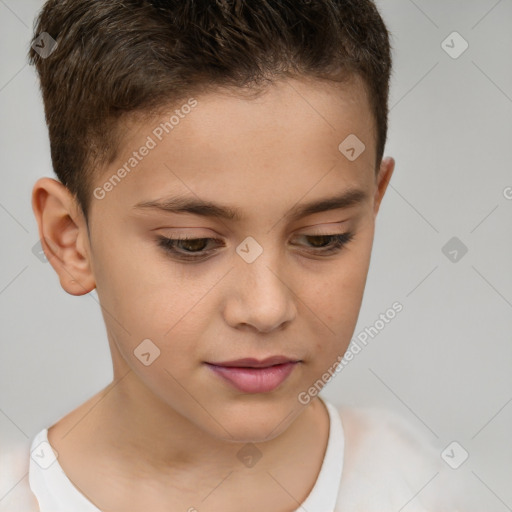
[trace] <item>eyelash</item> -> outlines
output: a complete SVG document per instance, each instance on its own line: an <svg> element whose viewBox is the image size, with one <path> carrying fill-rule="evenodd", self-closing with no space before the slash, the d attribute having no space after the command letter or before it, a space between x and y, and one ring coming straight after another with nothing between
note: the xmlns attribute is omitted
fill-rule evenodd
<svg viewBox="0 0 512 512"><path fill-rule="evenodd" d="M176 250L175 245L181 242L210 241L221 242L221 240L210 238L170 238L158 236L158 245L163 248L166 252L170 253L178 259L189 260L202 260L207 258L214 250L207 251L183 252ZM328 235L300 235L306 238L326 238L331 240L329 244L317 248L313 247L313 252L319 253L327 256L341 251L354 237L353 231L344 233Z"/></svg>

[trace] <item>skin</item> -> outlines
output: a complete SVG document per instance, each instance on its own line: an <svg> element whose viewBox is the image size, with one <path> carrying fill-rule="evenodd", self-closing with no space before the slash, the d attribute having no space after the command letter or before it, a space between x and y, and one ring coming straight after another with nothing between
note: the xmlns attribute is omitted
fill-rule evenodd
<svg viewBox="0 0 512 512"><path fill-rule="evenodd" d="M374 121L362 85L356 80L343 86L302 78L277 81L255 99L221 89L195 96L199 104L103 199L93 199L90 211L90 239L82 213L66 188L54 179L42 178L34 185L32 203L43 247L67 294L82 295L96 288L104 316L114 369L114 382L49 429L49 439L67 476L102 511L182 510L217 511L259 510L294 511L315 485L325 451L329 430L327 410L317 396L306 406L297 401L347 349L357 323L370 261L376 216L394 168L394 159L385 157L375 173ZM203 362L223 361L246 357L264 358L271 355L283 355L300 360L289 377L273 392L250 394L240 392L211 371ZM133 209L135 203L178 195L209 200L241 210L241 221ZM125 134L117 157L94 183L100 187L169 115L156 119L125 122ZM212 243L213 255L197 263L178 260L157 245L157 235L220 239L221 246ZM367 192L366 200L348 208L325 211L296 219L284 218L290 207L345 192L350 186ZM324 255L315 247L330 240L306 238L349 231L355 235L340 251ZM349 161L337 147L350 134L356 134L367 148L355 161ZM264 249L254 263L246 263L234 249L249 235ZM160 349L160 356L145 367L133 351L147 337ZM252 468L242 465L236 454L247 442L257 447L262 457Z"/></svg>

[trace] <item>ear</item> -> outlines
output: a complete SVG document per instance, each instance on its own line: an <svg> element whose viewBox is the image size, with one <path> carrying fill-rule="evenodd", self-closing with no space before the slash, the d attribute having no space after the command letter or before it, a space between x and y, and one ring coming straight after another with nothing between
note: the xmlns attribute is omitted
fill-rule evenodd
<svg viewBox="0 0 512 512"><path fill-rule="evenodd" d="M376 179L377 183L377 189L375 194L374 203L374 217L376 217L380 207L381 202L390 180L394 170L395 166L395 160L391 157L387 157L382 160L380 167L379 172Z"/></svg>
<svg viewBox="0 0 512 512"><path fill-rule="evenodd" d="M47 259L58 274L61 286L67 293L77 296L86 294L95 288L95 281L91 268L89 239L86 222L82 212L70 191L61 183L51 178L44 177L39 179L34 185L32 193L32 208L38 224L38 229L42 247Z"/></svg>

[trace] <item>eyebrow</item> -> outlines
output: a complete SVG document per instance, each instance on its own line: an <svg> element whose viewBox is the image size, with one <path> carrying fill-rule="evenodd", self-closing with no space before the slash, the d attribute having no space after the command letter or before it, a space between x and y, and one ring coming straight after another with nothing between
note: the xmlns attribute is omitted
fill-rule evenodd
<svg viewBox="0 0 512 512"><path fill-rule="evenodd" d="M187 213L207 217L224 219L232 221L239 221L243 220L243 216L240 210L231 207L225 206L209 201L204 201L197 198L178 196L163 199L138 202L133 208L137 210L150 210L161 211L169 213ZM298 219L313 214L331 210L348 208L362 203L366 200L368 196L366 192L360 189L349 189L342 194L311 202L299 204L293 207L285 214L285 218L294 219Z"/></svg>

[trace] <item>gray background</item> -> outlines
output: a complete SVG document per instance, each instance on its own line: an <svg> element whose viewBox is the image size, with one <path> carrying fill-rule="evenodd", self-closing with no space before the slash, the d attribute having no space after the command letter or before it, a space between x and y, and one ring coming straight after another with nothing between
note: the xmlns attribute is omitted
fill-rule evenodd
<svg viewBox="0 0 512 512"><path fill-rule="evenodd" d="M389 138L385 154L396 158L396 169L378 218L374 250L363 304L354 338L398 300L404 309L380 331L325 389L324 396L335 404L379 405L402 414L442 449L455 439L470 453L469 459L457 470L486 501L486 510L512 511L512 342L512 187L511 159L512 131L512 0L379 0L378 5L393 36L394 55ZM31 189L38 176L52 176L48 139L35 72L25 61L33 20L42 0L0 0L0 109L1 171L0 212L2 243L0 274L0 321L2 328L0 367L0 433L30 437L85 401L113 379L104 325L95 293L76 298L64 292L50 264L41 262L31 251L39 236L30 203ZM441 44L455 30L469 43L469 48L455 60L444 51ZM454 263L441 250L455 236L469 249ZM459 41L448 41L458 51Z"/></svg>

